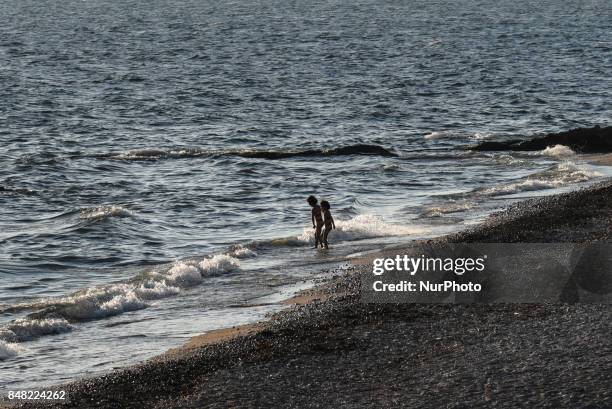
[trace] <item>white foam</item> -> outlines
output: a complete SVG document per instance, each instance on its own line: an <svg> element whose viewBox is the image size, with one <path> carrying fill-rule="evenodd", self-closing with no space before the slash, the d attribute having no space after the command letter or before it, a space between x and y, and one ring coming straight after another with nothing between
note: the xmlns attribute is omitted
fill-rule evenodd
<svg viewBox="0 0 612 409"><path fill-rule="evenodd" d="M103 318L149 307L146 301L162 299L179 294L182 288L189 288L200 284L205 276L215 275L232 271L238 268L240 264L237 259L228 255L216 255L202 261L198 264L180 261L176 262L167 270L163 272L152 271L146 274L146 280L137 279L130 282L87 288L65 297L44 300L31 305L41 309L41 313L51 317L61 316L65 319L53 319L17 321L9 326L0 329L0 339L13 342L20 342L35 336L58 333L72 328L67 321L80 321ZM243 251L246 256L249 252Z"/></svg>
<svg viewBox="0 0 612 409"><path fill-rule="evenodd" d="M564 145L558 145L550 146L541 151L542 155L554 157L558 158L561 157L566 157L575 155L575 152L570 148Z"/></svg>
<svg viewBox="0 0 612 409"><path fill-rule="evenodd" d="M206 276L212 275L216 275L225 273L233 271L239 268L240 264L239 260L235 258L225 254L220 254L206 259L202 260L198 265L201 270L202 274Z"/></svg>
<svg viewBox="0 0 612 409"><path fill-rule="evenodd" d="M589 169L585 166L576 164L570 161L568 161L557 165L546 171L531 176L525 179L516 181L505 185L499 185L482 190L481 193L488 195L500 195L517 193L525 191L531 191L557 188L575 183L579 183L588 181L594 178L602 176L599 172Z"/></svg>
<svg viewBox="0 0 612 409"><path fill-rule="evenodd" d="M1 340L0 341L0 361L6 360L18 355L21 349L17 344L13 343L5 342Z"/></svg>
<svg viewBox="0 0 612 409"><path fill-rule="evenodd" d="M132 216L132 212L130 210L120 206L113 205L109 206L101 206L89 209L85 209L80 212L80 218L90 220L95 220L104 219L110 217L128 217Z"/></svg>
<svg viewBox="0 0 612 409"><path fill-rule="evenodd" d="M503 154L498 156L494 156L494 158L498 163L503 164L509 166L516 166L523 165L527 162L524 159L518 158L508 154Z"/></svg>
<svg viewBox="0 0 612 409"><path fill-rule="evenodd" d="M115 159L126 160L130 160L137 159L135 160L152 159L159 158L164 156L168 153L166 151L157 149L143 149L139 150L132 150L124 152L111 156L111 158Z"/></svg>
<svg viewBox="0 0 612 409"><path fill-rule="evenodd" d="M138 297L132 290L126 294L116 295L110 300L101 304L100 307L98 316L103 317L117 315L124 312L133 311L145 308L147 305L141 300Z"/></svg>
<svg viewBox="0 0 612 409"><path fill-rule="evenodd" d="M382 170L385 172L392 172L400 170L401 168L399 165L395 164L386 164L382 166Z"/></svg>
<svg viewBox="0 0 612 409"><path fill-rule="evenodd" d="M55 318L43 319L29 319L18 319L7 324L4 327L0 328L0 339L10 343L28 341L41 336L58 334L71 331L73 328L71 324L64 319Z"/></svg>
<svg viewBox="0 0 612 409"><path fill-rule="evenodd" d="M165 282L170 285L184 288L196 286L202 282L202 275L197 267L183 262L176 262L170 270L165 274Z"/></svg>
<svg viewBox="0 0 612 409"><path fill-rule="evenodd" d="M148 280L135 290L135 294L142 300L152 300L170 297L180 293L180 288L174 286L168 285L164 282L154 281Z"/></svg>
<svg viewBox="0 0 612 409"><path fill-rule="evenodd" d="M456 213L466 211L471 209L474 207L474 203L463 202L465 203L448 203L430 207L422 214L427 217L441 217L446 214L452 213Z"/></svg>
<svg viewBox="0 0 612 409"><path fill-rule="evenodd" d="M440 131L435 131L425 135L423 139L429 140L433 140L453 137L454 136L460 136L463 138L468 138L472 140L478 140L476 141L484 140L492 138L496 134L489 132L476 132L472 134L467 135L464 133L448 130L442 130Z"/></svg>
<svg viewBox="0 0 612 409"><path fill-rule="evenodd" d="M253 258L257 256L257 253L249 248L238 245L233 248L228 254L230 256L238 259Z"/></svg>
<svg viewBox="0 0 612 409"><path fill-rule="evenodd" d="M470 134L470 139L477 140L484 140L489 139L495 135L495 134L488 132L477 132L471 135Z"/></svg>
<svg viewBox="0 0 612 409"><path fill-rule="evenodd" d="M481 192L487 195L498 195L511 194L526 191L532 191L548 189L559 187L562 185L562 182L557 180L549 180L528 179L521 181L512 183L505 185L501 185L485 189Z"/></svg>
<svg viewBox="0 0 612 409"><path fill-rule="evenodd" d="M387 223L379 216L368 214L363 215L359 215L349 220L335 220L336 228L330 234L330 238L333 237L333 240L347 241L368 238L419 234L425 231L424 227L397 225ZM304 228L303 234L296 238L302 242L314 242L314 229L310 228Z"/></svg>
<svg viewBox="0 0 612 409"><path fill-rule="evenodd" d="M424 139L429 140L433 140L443 138L448 136L452 134L450 133L452 132L445 130L441 131L435 131L428 134L424 136Z"/></svg>
<svg viewBox="0 0 612 409"><path fill-rule="evenodd" d="M64 317L71 320L85 320L102 318L119 314L129 311L146 308L147 305L139 299L135 292L136 288L130 284L114 284L105 286L85 289L70 296L62 298L58 301L52 301L51 305L55 305L58 312Z"/></svg>

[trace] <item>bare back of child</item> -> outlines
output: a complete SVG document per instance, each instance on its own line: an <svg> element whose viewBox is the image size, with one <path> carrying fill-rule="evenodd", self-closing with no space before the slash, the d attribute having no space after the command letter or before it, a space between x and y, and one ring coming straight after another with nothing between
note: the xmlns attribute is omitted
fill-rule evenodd
<svg viewBox="0 0 612 409"><path fill-rule="evenodd" d="M326 200L321 201L321 206L324 219L324 230L321 238L322 244L326 249L329 248L328 240L328 236L332 229L335 229L335 223L330 210L330 203Z"/></svg>
<svg viewBox="0 0 612 409"><path fill-rule="evenodd" d="M317 248L320 244L323 248L323 243L321 239L321 234L324 224L321 207L318 203L316 197L312 195L308 197L307 201L312 208L311 217L313 225L313 229L315 229L315 243L314 247Z"/></svg>

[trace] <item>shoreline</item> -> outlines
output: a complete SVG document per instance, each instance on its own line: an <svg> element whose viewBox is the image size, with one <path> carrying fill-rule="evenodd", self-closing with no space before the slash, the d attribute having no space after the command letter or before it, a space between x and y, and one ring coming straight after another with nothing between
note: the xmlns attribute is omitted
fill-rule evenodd
<svg viewBox="0 0 612 409"><path fill-rule="evenodd" d="M69 404L23 404L19 407L157 407L162 408L219 407L288 406L305 407L338 404L349 407L378 406L467 407L496 405L501 407L512 406L513 400L545 407L607 406L612 404L612 396L608 390L612 348L604 335L609 332L610 308L606 305L522 305L472 305L362 304L359 300L359 270L378 254L369 254L353 267L353 272L334 276L322 284L300 292L282 303L295 305L259 323L211 331L144 363L93 378L79 380L64 386L69 392ZM492 215L483 223L466 230L431 240L435 242L531 242L612 241L612 179L576 191L522 201ZM277 387L294 383L293 392L278 395ZM587 341L576 337L577 329L589 333L593 338ZM496 356L492 346L499 348L500 356ZM380 253L399 251L401 246Z"/></svg>
<svg viewBox="0 0 612 409"><path fill-rule="evenodd" d="M206 346L229 341L238 338L256 334L266 330L270 322L276 314L275 314L266 319L252 323L223 328L215 329L193 337L188 341L182 345L172 348L165 352L149 359L156 361L167 359L180 359L182 355ZM280 301L279 304L290 306L300 306L317 302L326 301L334 295L324 292L323 289L327 283L323 283L310 288L298 291L290 297ZM282 311L277 314L284 312Z"/></svg>

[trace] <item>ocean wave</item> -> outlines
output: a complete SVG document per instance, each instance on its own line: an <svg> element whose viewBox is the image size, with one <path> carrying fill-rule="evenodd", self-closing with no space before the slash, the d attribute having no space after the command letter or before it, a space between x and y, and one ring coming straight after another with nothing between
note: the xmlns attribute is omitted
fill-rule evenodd
<svg viewBox="0 0 612 409"><path fill-rule="evenodd" d="M384 164L386 165L382 165L381 170L384 172L390 172L388 173L399 171L401 170L401 167L397 164Z"/></svg>
<svg viewBox="0 0 612 409"><path fill-rule="evenodd" d="M513 156L509 154L503 154L501 155L497 155L493 156L493 158L497 163L502 164L508 166L517 166L524 165L528 162L524 159Z"/></svg>
<svg viewBox="0 0 612 409"><path fill-rule="evenodd" d="M240 262L235 258L225 254L218 254L210 258L202 260L198 265L200 268L202 275L207 276L213 275L217 275L233 271L239 268Z"/></svg>
<svg viewBox="0 0 612 409"><path fill-rule="evenodd" d="M575 152L570 148L564 145L553 145L555 146L550 146L539 152L541 155L554 157L558 158L562 157L566 157L575 155Z"/></svg>
<svg viewBox="0 0 612 409"><path fill-rule="evenodd" d="M127 208L117 205L104 205L94 207L68 210L64 212L41 218L34 220L30 220L27 227L4 232L0 234L0 242L7 241L23 236L51 235L60 234L64 234L79 228L114 218L127 218L133 216L133 212Z"/></svg>
<svg viewBox="0 0 612 409"><path fill-rule="evenodd" d="M475 132L469 136L469 139L474 140L480 141L481 140L486 140L491 138L495 136L495 134L490 132Z"/></svg>
<svg viewBox="0 0 612 409"><path fill-rule="evenodd" d="M94 221L105 219L113 217L130 217L134 214L130 210L118 205L106 205L90 208L80 210L80 218L82 219Z"/></svg>
<svg viewBox="0 0 612 409"><path fill-rule="evenodd" d="M238 259L226 254L218 254L200 261L178 261L159 271L151 271L137 276L126 282L87 288L64 297L44 300L33 303L29 307L35 311L27 316L27 322L38 325L51 319L59 318L65 323L86 321L105 318L149 307L149 302L178 295L182 290L200 285L205 277L218 275L235 271L241 266ZM21 306L22 310L27 306ZM59 321L53 323L58 325Z"/></svg>
<svg viewBox="0 0 612 409"><path fill-rule="evenodd" d="M441 217L447 214L457 213L466 211L472 209L476 204L468 202L458 203L450 203L442 204L428 207L421 215L423 217L433 218L437 217Z"/></svg>
<svg viewBox="0 0 612 409"><path fill-rule="evenodd" d="M83 289L63 297L38 300L27 306L20 304L19 309L32 311L24 318L17 320L2 328L0 334L0 339L6 342L23 342L39 336L56 334L72 330L77 323L106 318L147 308L153 302L178 295L183 291L202 284L205 278L234 272L240 269L241 260L256 257L257 242L245 245L235 245L223 253L200 259L181 260L149 271L145 271L123 282L103 285ZM340 220L336 221L337 229L333 232L334 240L343 241L377 237L400 235L408 235L422 232L423 228L389 224L379 217L371 215L361 215L348 220ZM305 229L301 235L285 238L269 240L263 244L267 245L301 245L314 240L314 233L312 229ZM115 208L114 211L123 212L123 208ZM99 212L108 215L107 209Z"/></svg>
<svg viewBox="0 0 612 409"><path fill-rule="evenodd" d="M129 284L115 284L85 289L66 297L56 300L49 300L45 309L29 316L34 318L45 317L61 317L72 322L89 320L103 318L120 314L126 312L146 308L146 304L137 296L135 287Z"/></svg>
<svg viewBox="0 0 612 409"><path fill-rule="evenodd" d="M180 292L180 288L172 285L168 285L169 283L150 280L147 280L138 287L136 288L135 293L139 299L144 300L155 300L170 297L176 295Z"/></svg>
<svg viewBox="0 0 612 409"><path fill-rule="evenodd" d="M257 257L257 253L251 249L247 247L245 247L241 245L237 245L232 247L228 255L237 259L241 259L252 258Z"/></svg>
<svg viewBox="0 0 612 409"><path fill-rule="evenodd" d="M389 224L380 217L375 215L367 214L359 215L349 220L336 220L336 229L332 231L333 240L348 241L370 238L396 236L411 235L423 233L425 229L421 227ZM296 238L300 243L309 242L314 242L314 229L305 227L303 233Z"/></svg>
<svg viewBox="0 0 612 409"><path fill-rule="evenodd" d="M546 180L530 179L512 183L505 185L497 186L485 189L481 193L492 196L510 194L529 191L533 191L549 189L560 187L563 183L559 180Z"/></svg>
<svg viewBox="0 0 612 409"><path fill-rule="evenodd" d="M452 135L452 131L443 130L441 131L435 131L425 135L423 139L430 140L434 140L444 138Z"/></svg>
<svg viewBox="0 0 612 409"><path fill-rule="evenodd" d="M145 274L143 280L135 279L131 282L109 285L86 289L53 303L52 308L47 313L61 316L72 321L79 321L104 318L149 307L147 301L161 299L177 295L184 289L196 286L202 283L204 277L222 274L236 270L240 263L236 258L223 254L219 254L197 262L177 261L164 271L153 271Z"/></svg>
<svg viewBox="0 0 612 409"><path fill-rule="evenodd" d="M168 271L166 274L161 274L157 273L159 278L164 284L173 286L176 288L187 288L199 285L202 281L202 275L197 267L183 262L176 262Z"/></svg>
<svg viewBox="0 0 612 409"><path fill-rule="evenodd" d="M503 184L483 189L478 192L481 194L494 196L499 195L511 194L528 191L533 191L557 188L577 183L585 182L603 175L596 171L588 169L586 166L578 165L572 162L564 162L553 167L543 172L538 173L521 180L514 181L508 184Z"/></svg>
<svg viewBox="0 0 612 409"><path fill-rule="evenodd" d="M175 159L199 157L222 156L234 156L247 158L276 160L297 157L314 157L337 156L360 155L387 156L385 157L397 156L395 153L379 145L356 144L343 147L324 149L290 150L252 150L248 149L228 150L211 150L199 148L155 149L147 149L131 150L123 152L98 155L94 156L100 159L107 159L133 161L168 159Z"/></svg>
<svg viewBox="0 0 612 409"><path fill-rule="evenodd" d="M423 139L429 140L433 140L449 138L456 137L466 138L472 140L484 140L492 138L495 134L488 132L477 132L469 134L460 131L442 130L440 131L435 131L425 135Z"/></svg>
<svg viewBox="0 0 612 409"><path fill-rule="evenodd" d="M74 328L66 319L50 318L48 319L18 319L7 324L0 328L0 340L11 343L29 341L45 335L54 335L70 331Z"/></svg>
<svg viewBox="0 0 612 409"><path fill-rule="evenodd" d="M18 344L14 343L7 342L0 340L0 361L8 360L9 359L18 355L18 354L21 350L21 348Z"/></svg>

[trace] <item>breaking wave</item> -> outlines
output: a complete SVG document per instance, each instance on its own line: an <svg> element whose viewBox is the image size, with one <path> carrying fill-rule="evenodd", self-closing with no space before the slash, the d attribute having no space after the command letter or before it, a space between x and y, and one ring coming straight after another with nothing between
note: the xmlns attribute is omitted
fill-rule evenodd
<svg viewBox="0 0 612 409"><path fill-rule="evenodd" d="M467 138L471 140L477 140L477 141L489 139L495 135L493 133L485 132L477 132L469 134L460 131L442 130L440 131L435 131L425 135L423 139L430 140L434 140L448 138L456 137Z"/></svg>
<svg viewBox="0 0 612 409"><path fill-rule="evenodd" d="M472 209L475 205L475 203L468 202L456 203L450 203L442 204L428 207L421 215L423 217L433 218L437 217L441 217L447 214L458 213L466 211Z"/></svg>
<svg viewBox="0 0 612 409"><path fill-rule="evenodd" d="M29 341L45 335L53 335L71 331L74 328L64 319L49 318L51 319L18 319L7 324L0 328L0 340L10 343Z"/></svg>
<svg viewBox="0 0 612 409"><path fill-rule="evenodd" d="M419 234L426 232L426 228L421 226L411 226L391 224L384 221L382 217L370 214L362 214L354 217L348 220L335 220L336 229L332 233L334 242L343 241L350 241L380 237L405 236ZM314 229L311 227L305 227L300 235L254 241L248 247L258 248L279 247L295 247L302 246L307 243L314 243Z"/></svg>
<svg viewBox="0 0 612 409"><path fill-rule="evenodd" d="M501 155L495 155L492 157L497 163L508 166L517 166L524 165L528 162L525 159L513 156L509 154L503 154Z"/></svg>
<svg viewBox="0 0 612 409"><path fill-rule="evenodd" d="M375 215L367 214L359 215L349 220L336 220L336 229L332 231L334 241L338 240L347 241L370 238L394 236L412 235L422 233L426 230L421 227L389 224L380 217ZM309 242L314 242L314 229L310 228L305 228L303 232L297 239L300 243Z"/></svg>
<svg viewBox="0 0 612 409"><path fill-rule="evenodd" d="M133 279L129 282L107 285L84 289L62 299L52 299L36 306L45 308L31 315L32 318L53 317L60 317L71 322L104 318L149 307L148 301L161 299L177 295L184 289L199 285L204 277L217 275L230 272L239 268L240 263L236 258L223 254L218 254L199 262L191 261L177 261L168 268L160 271L151 271Z"/></svg>
<svg viewBox="0 0 612 409"><path fill-rule="evenodd" d="M488 132L477 132L471 135L470 134L470 139L478 141L485 140L489 139L495 136L495 134Z"/></svg>
<svg viewBox="0 0 612 409"><path fill-rule="evenodd" d="M228 254L232 257L239 259L243 259L257 257L257 253L251 249L247 247L245 247L241 245L237 245L232 247L232 248Z"/></svg>
<svg viewBox="0 0 612 409"><path fill-rule="evenodd" d="M449 131L434 131L424 136L424 139L429 140L433 140L447 137L453 134Z"/></svg>
<svg viewBox="0 0 612 409"><path fill-rule="evenodd" d="M201 259L181 260L146 271L122 282L87 288L60 298L42 299L26 305L11 306L10 310L29 311L25 318L20 318L0 327L0 340L2 344L2 359L8 359L16 354L19 343L28 341L41 336L58 334L71 331L77 323L101 319L147 308L155 301L175 296L188 289L202 284L205 278L234 272L240 269L241 260L257 257L256 251L258 247L303 245L314 240L314 230L305 228L301 235L231 246L226 252ZM418 227L389 224L379 217L372 215L360 215L348 220L337 220L336 225L337 229L332 233L334 242L387 236L410 235L425 231ZM118 206L109 206L81 212L81 217L96 219L113 215L121 217L131 214L128 210Z"/></svg>
<svg viewBox="0 0 612 409"><path fill-rule="evenodd" d="M519 180L503 185L498 185L480 190L480 194L495 196L500 195L511 194L528 191L532 191L557 188L576 183L585 182L603 175L599 172L589 169L585 166L577 165L572 162L564 162L553 167L546 171L535 174L524 179Z"/></svg>
<svg viewBox="0 0 612 409"><path fill-rule="evenodd" d="M80 219L92 220L96 221L113 217L128 217L132 216L132 212L130 210L120 206L114 205L107 206L100 206L92 208L84 209L80 211Z"/></svg>
<svg viewBox="0 0 612 409"><path fill-rule="evenodd" d="M11 358L17 355L21 349L17 344L13 343L11 343L0 340L0 361L3 361Z"/></svg>
<svg viewBox="0 0 612 409"><path fill-rule="evenodd" d="M558 158L562 157L566 157L575 155L575 152L570 148L564 145L553 145L555 146L550 146L541 151L542 155L554 157Z"/></svg>
<svg viewBox="0 0 612 409"><path fill-rule="evenodd" d="M47 335L54 335L74 330L73 323L105 318L146 308L150 305L150 301L157 300L177 295L184 289L199 285L204 277L222 274L237 270L241 264L238 259L226 254L219 254L199 261L177 261L163 271L150 271L123 283L105 285L81 290L61 298L43 300L30 305L20 305L20 309L37 310L24 318L14 320L0 328L0 359L7 359L16 355L18 348L15 344ZM248 249L242 249L241 253L248 254Z"/></svg>
<svg viewBox="0 0 612 409"><path fill-rule="evenodd" d="M203 274L207 275L207 276L220 274L233 271L239 268L240 262L235 258L225 254L214 255L212 258L202 260L198 265Z"/></svg>
<svg viewBox="0 0 612 409"><path fill-rule="evenodd" d="M0 339L10 342L23 342L42 335L49 335L67 331L72 329L71 323L104 318L128 312L147 308L150 301L157 300L177 295L184 289L196 286L203 282L203 278L233 272L240 268L239 258L255 257L256 253L248 248L236 245L228 254L218 254L200 260L178 261L168 266L162 266L156 270L142 273L124 282L87 288L60 298L43 299L33 303L10 306L3 311L18 311L33 310L26 319L16 320L0 328Z"/></svg>
<svg viewBox="0 0 612 409"><path fill-rule="evenodd" d="M0 361L9 359L17 355L23 349L18 343L32 340L42 336L59 334L72 331L73 327L65 319L18 319L0 327Z"/></svg>

